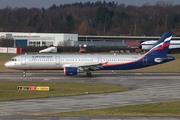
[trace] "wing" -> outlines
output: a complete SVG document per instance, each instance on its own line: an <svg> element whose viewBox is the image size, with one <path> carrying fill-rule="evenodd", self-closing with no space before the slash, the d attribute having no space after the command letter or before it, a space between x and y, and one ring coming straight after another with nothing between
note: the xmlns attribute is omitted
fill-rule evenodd
<svg viewBox="0 0 180 120"><path fill-rule="evenodd" d="M95 71L100 70L98 69L104 67L102 65L104 64L100 63L94 64L90 63L88 64L83 64L78 66L79 69L85 71L89 70L90 71Z"/></svg>
<svg viewBox="0 0 180 120"><path fill-rule="evenodd" d="M64 64L63 67L77 67L79 70L84 71L96 71L100 69L98 68L102 68L104 64L107 64L105 63L86 63L82 64L75 64L77 65L73 64Z"/></svg>

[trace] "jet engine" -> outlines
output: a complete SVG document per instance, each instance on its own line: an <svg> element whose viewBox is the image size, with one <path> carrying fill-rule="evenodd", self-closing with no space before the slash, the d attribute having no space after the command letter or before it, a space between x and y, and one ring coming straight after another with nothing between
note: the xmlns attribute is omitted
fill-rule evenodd
<svg viewBox="0 0 180 120"><path fill-rule="evenodd" d="M65 67L64 70L64 75L68 76L77 75L78 73L78 68L76 67Z"/></svg>

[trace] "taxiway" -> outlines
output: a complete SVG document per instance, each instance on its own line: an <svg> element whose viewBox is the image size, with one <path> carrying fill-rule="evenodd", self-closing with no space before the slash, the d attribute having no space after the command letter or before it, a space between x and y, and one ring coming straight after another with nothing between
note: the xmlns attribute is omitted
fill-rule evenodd
<svg viewBox="0 0 180 120"><path fill-rule="evenodd" d="M0 73L0 81L25 81L23 82L30 81L39 81L46 82L50 81L57 82L87 82L97 84L95 83L112 84L121 85L130 87L131 89L127 91L122 92L110 93L91 95L71 96L67 97L45 98L41 99L32 99L26 100L10 101L0 102L0 118L14 118L19 119L23 116L33 119L40 119L39 117L35 117L35 115L40 115L44 113L58 112L71 111L91 109L103 108L115 106L121 106L137 104L153 103L158 102L175 101L180 100L180 73L114 73L116 72L110 73L93 73L93 78L87 78L84 74L80 74L76 76L65 76L61 73L44 73L27 73L27 77L23 78L20 73ZM87 117L87 119L97 119L93 117ZM98 117L98 119L105 119L104 117ZM122 117L117 117L119 118L113 117L116 119L122 119ZM147 118L152 120L156 117ZM172 117L174 119L178 119L180 118ZM83 119L83 117L79 117L79 119ZM124 120L132 118L124 118Z"/></svg>

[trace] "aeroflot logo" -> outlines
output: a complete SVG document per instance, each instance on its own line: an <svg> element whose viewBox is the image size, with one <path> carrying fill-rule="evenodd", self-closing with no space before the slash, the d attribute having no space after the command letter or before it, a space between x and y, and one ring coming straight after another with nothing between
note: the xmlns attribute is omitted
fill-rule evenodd
<svg viewBox="0 0 180 120"><path fill-rule="evenodd" d="M52 56L32 56L32 58L52 58Z"/></svg>

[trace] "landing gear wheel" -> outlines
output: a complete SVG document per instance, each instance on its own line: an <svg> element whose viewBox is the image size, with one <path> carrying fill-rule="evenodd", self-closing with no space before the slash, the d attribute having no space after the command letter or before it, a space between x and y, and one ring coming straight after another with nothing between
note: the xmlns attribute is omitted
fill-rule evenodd
<svg viewBox="0 0 180 120"><path fill-rule="evenodd" d="M92 77L92 76L91 72L88 72L86 73L87 77Z"/></svg>
<svg viewBox="0 0 180 120"><path fill-rule="evenodd" d="M23 74L22 77L26 77L26 74Z"/></svg>
<svg viewBox="0 0 180 120"><path fill-rule="evenodd" d="M22 76L22 77L26 77L26 71L24 69Z"/></svg>

